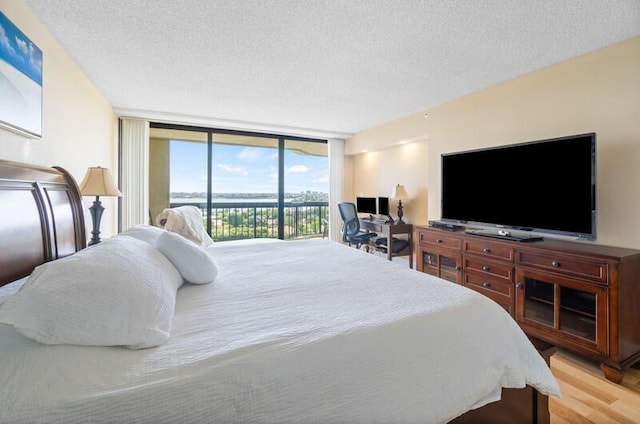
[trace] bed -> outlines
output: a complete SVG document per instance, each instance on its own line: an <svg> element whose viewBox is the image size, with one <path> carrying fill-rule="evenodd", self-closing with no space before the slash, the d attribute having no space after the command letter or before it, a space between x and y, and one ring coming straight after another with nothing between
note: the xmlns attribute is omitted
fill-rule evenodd
<svg viewBox="0 0 640 424"><path fill-rule="evenodd" d="M206 256L214 259L218 275L211 284L184 284L176 291L169 338L155 347L134 349L117 346L87 346L68 344L42 344L24 335L14 326L0 323L0 422L149 422L332 423L549 422L547 395L560 395L559 387L542 355L502 308L477 293L328 240L268 241L257 242L221 242L205 248ZM0 161L0 314L31 283L24 283L48 262L63 263L95 248L86 249L82 205L75 180L64 170ZM125 233L112 239L130 239Z"/></svg>

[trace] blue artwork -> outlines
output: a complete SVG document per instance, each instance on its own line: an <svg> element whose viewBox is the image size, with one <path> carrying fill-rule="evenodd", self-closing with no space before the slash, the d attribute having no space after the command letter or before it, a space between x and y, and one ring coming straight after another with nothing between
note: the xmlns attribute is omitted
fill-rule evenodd
<svg viewBox="0 0 640 424"><path fill-rule="evenodd" d="M38 138L42 137L42 51L0 11L0 126L25 135Z"/></svg>

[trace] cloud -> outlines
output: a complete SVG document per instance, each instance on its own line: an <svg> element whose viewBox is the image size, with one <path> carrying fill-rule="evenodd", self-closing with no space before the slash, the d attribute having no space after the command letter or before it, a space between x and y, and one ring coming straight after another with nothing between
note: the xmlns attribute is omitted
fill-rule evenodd
<svg viewBox="0 0 640 424"><path fill-rule="evenodd" d="M327 183L329 182L329 178L325 176L321 177L320 177L313 180L314 183Z"/></svg>
<svg viewBox="0 0 640 424"><path fill-rule="evenodd" d="M33 44L29 43L29 63L31 67L39 72L42 67L42 59L36 53L36 49Z"/></svg>
<svg viewBox="0 0 640 424"><path fill-rule="evenodd" d="M29 55L29 44L25 41L21 39L16 36L15 39L16 44L22 55L28 57Z"/></svg>
<svg viewBox="0 0 640 424"><path fill-rule="evenodd" d="M248 175L248 173L246 169L241 167L238 167L227 164L218 164L218 167L223 170L230 173L235 173L243 175Z"/></svg>
<svg viewBox="0 0 640 424"><path fill-rule="evenodd" d="M248 162L255 162L259 160L262 156L262 151L258 149L252 148L244 148L243 150L238 153L237 158L243 161Z"/></svg>
<svg viewBox="0 0 640 424"><path fill-rule="evenodd" d="M309 171L309 169L307 166L303 165L293 165L287 169L287 173L305 173Z"/></svg>
<svg viewBox="0 0 640 424"><path fill-rule="evenodd" d="M11 55L16 55L16 51L10 43L8 38L6 34L5 28L1 25L0 26L0 45L4 47Z"/></svg>

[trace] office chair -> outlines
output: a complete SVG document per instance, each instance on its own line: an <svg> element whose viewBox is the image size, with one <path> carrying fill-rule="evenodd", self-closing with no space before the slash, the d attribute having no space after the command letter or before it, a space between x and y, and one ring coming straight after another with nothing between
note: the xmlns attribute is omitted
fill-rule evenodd
<svg viewBox="0 0 640 424"><path fill-rule="evenodd" d="M357 249L363 244L368 245L371 239L377 237L377 233L367 232L361 232L359 218L358 220L356 205L353 203L347 202L338 203L339 212L344 223L342 230L342 238L349 246L354 245Z"/></svg>

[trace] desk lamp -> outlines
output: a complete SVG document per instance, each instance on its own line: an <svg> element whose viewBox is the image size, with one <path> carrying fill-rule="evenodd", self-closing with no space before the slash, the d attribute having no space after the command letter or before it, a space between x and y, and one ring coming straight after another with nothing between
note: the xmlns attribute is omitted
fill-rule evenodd
<svg viewBox="0 0 640 424"><path fill-rule="evenodd" d="M96 196L92 206L89 208L91 215L93 227L92 233L92 237L88 244L89 246L100 243L100 224L101 218L104 208L99 200L99 196L117 196L121 198L122 194L118 189L114 183L110 170L106 168L98 167L89 167L80 185L80 191L83 196Z"/></svg>
<svg viewBox="0 0 640 424"><path fill-rule="evenodd" d="M404 186L399 184L398 184L392 188L392 192L390 197L398 200L398 219L397 224L406 224L402 219L403 215L403 210L402 201L410 198Z"/></svg>

